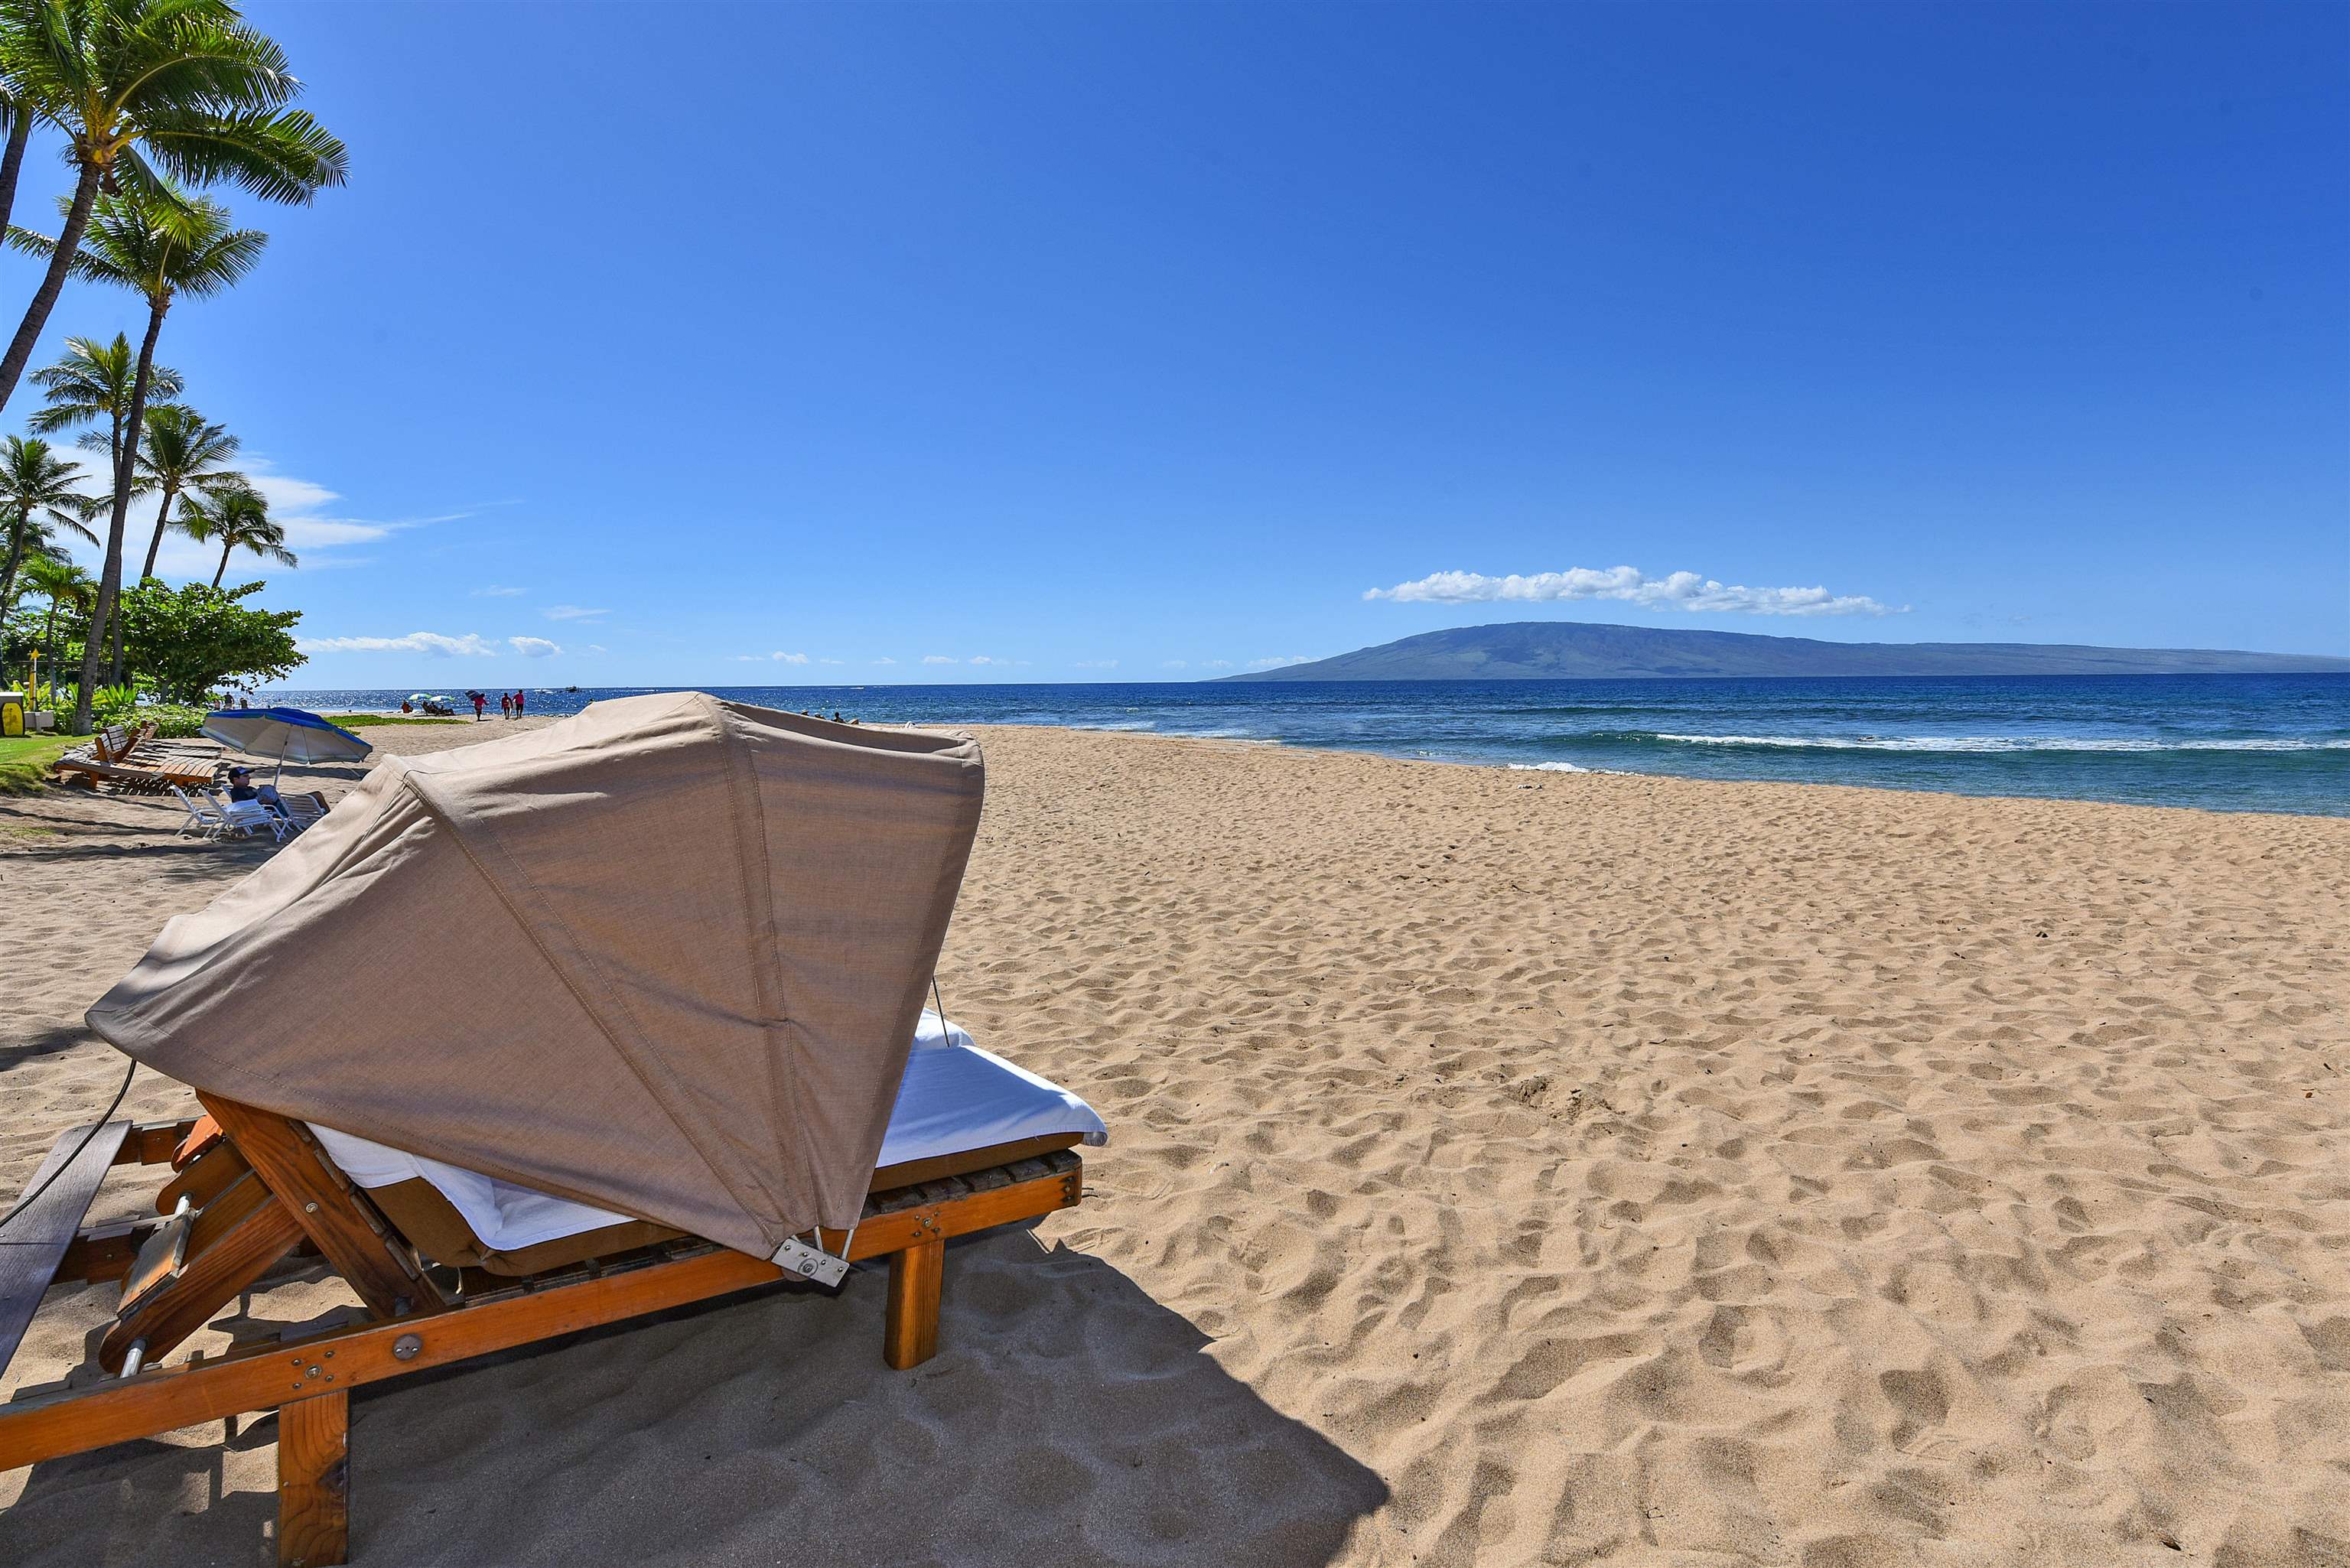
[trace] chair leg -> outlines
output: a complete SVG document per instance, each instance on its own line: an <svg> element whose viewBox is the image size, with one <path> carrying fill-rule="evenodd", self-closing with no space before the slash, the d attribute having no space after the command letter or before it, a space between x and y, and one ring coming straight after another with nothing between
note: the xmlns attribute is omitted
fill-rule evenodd
<svg viewBox="0 0 2350 1568"><path fill-rule="evenodd" d="M905 1370L927 1361L936 1353L945 1244L942 1239L920 1242L891 1255L883 1357L891 1369Z"/></svg>
<svg viewBox="0 0 2350 1568"><path fill-rule="evenodd" d="M348 1555L348 1394L340 1390L283 1406L278 1412L278 1562L281 1568L323 1568L346 1563Z"/></svg>

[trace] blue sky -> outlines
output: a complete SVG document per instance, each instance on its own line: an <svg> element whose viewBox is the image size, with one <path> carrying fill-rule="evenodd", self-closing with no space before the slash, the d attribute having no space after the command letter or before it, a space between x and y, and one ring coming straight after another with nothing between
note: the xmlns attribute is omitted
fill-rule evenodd
<svg viewBox="0 0 2350 1568"><path fill-rule="evenodd" d="M304 211L232 203L275 236L264 265L233 296L175 309L161 352L260 460L306 565L271 576L266 601L304 610L310 687L1188 678L1494 619L1583 618L1870 640L1988 639L2350 650L2350 7L2284 6L537 5L253 4L352 153L352 182ZM133 302L76 285L49 336L138 329ZM29 161L18 217L47 218L57 165Z"/></svg>

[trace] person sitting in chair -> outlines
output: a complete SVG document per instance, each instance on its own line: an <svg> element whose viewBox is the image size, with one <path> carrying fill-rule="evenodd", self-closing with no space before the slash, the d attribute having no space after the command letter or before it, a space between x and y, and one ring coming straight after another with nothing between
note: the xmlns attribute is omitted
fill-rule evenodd
<svg viewBox="0 0 2350 1568"><path fill-rule="evenodd" d="M228 796L232 802L257 801L272 813L281 818L292 820L280 801L278 792L275 785L256 786L253 784L248 767L236 766L230 769Z"/></svg>

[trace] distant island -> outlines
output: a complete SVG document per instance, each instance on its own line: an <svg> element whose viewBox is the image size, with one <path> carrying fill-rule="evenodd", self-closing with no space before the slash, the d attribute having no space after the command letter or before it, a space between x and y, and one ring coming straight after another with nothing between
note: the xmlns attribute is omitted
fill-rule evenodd
<svg viewBox="0 0 2350 1568"><path fill-rule="evenodd" d="M2205 649L2132 649L2027 643L1844 643L1781 636L1572 622L1520 622L1431 631L1302 665L1222 678L1237 681L1407 680L1687 678L1953 676L2350 672L2350 658Z"/></svg>

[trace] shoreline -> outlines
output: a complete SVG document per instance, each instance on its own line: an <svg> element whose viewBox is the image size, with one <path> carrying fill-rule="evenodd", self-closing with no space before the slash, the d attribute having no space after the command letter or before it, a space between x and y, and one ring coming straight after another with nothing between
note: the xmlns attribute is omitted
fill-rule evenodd
<svg viewBox="0 0 2350 1568"><path fill-rule="evenodd" d="M1330 696L1320 689L1201 684L714 688L738 699L785 709L842 710L878 723L1045 725L1349 752L1460 765L1714 780L1820 783L1908 793L2178 805L2216 813L2350 817L2350 679L2209 677L2202 696L2182 691L2182 678L2146 677L2137 696L2116 700L2094 681L2053 680L1954 695L1942 681L1924 694L1892 691L1884 682L1788 680L1782 694L1718 700L1700 682L1665 680L1658 696L1627 690L1628 682L1535 682L1537 692L1465 681L1466 697L1433 704L1420 690ZM598 689L542 696L551 714L606 694ZM301 701L397 696L390 691L323 692Z"/></svg>

